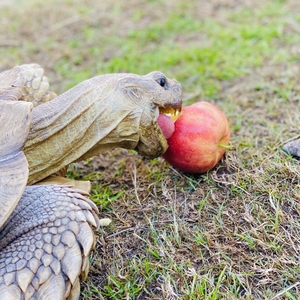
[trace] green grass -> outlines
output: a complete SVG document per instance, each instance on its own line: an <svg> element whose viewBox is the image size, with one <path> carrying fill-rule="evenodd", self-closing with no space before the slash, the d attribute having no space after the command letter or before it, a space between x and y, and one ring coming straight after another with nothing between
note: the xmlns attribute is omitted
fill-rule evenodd
<svg viewBox="0 0 300 300"><path fill-rule="evenodd" d="M240 2L232 1L159 0L96 2L91 0L79 1L15 1L19 5L1 7L3 15L0 31L0 65L2 70L17 64L35 61L44 66L54 91L61 92L94 75L115 72L129 72L143 74L158 69L181 82L184 90L183 99L184 105L205 99L218 105L228 118L231 128L231 148L216 168L202 175L191 175L178 172L160 158L148 161L131 151L117 150L74 165L69 170L68 176L78 179L91 180L93 187L91 197L100 209L100 217L112 218L112 223L96 232L97 240L96 246L90 257L91 267L88 279L82 285L82 299L299 299L300 247L300 199L299 162L281 151L281 146L289 139L299 135L300 13L298 0L277 1L273 0Z"/></svg>
<svg viewBox="0 0 300 300"><path fill-rule="evenodd" d="M290 12L282 8L282 3L273 1L254 14L250 9L243 10L237 14L232 14L225 25L217 19L209 18L198 18L189 13L193 3L184 5L180 2L176 5L171 13L164 15L163 20L159 19L142 28L133 28L124 33L123 39L114 35L103 38L103 49L99 51L99 46L88 50L101 56L108 45L114 55L105 61L100 60L94 64L92 70L96 73L129 72L141 74L163 67L171 74L176 73L178 79L185 82L194 77L191 84L184 85L189 90L200 89L205 96L214 96L220 88L220 80L229 80L250 73L253 67L261 66L266 58L275 62L284 61L296 61L298 56L290 56L289 52L283 47L278 48L277 43L283 43L288 47L291 43L300 42L298 35L286 35L283 30L286 23L286 17ZM84 59L84 54L60 60L54 68L65 77L75 65L81 64ZM84 31L84 36L81 42L85 43L96 37L98 28L86 27ZM75 84L83 79L84 73L78 74L71 75ZM72 48L80 48L80 42L72 39L68 44ZM140 21L147 16L145 12L139 11L131 17L136 22L136 14L140 14ZM179 41L189 35L189 40L185 44ZM153 3L152 9L157 9Z"/></svg>
<svg viewBox="0 0 300 300"><path fill-rule="evenodd" d="M196 92L211 97L215 96L220 88L220 81L233 79L252 72L253 68L261 66L266 59L275 62L297 61L298 56L289 54L289 46L299 42L299 35L295 33L288 33L284 31L290 11L283 7L283 3L276 1L269 1L259 9L245 8L236 13L226 14L226 20L208 17L204 15L197 16L197 12L193 11L194 3L177 1L169 12L160 17L155 15L155 11L165 2L144 2L147 9L143 10L142 6L130 11L124 20L121 3L116 3L115 7L110 7L112 22L109 29L104 27L99 18L89 22L90 16L98 11L94 7L81 4L71 10L68 18L50 26L50 33L43 37L40 42L37 37L35 41L28 39L23 40L22 45L23 50L12 54L10 49L5 49L1 51L2 60L7 60L7 56L14 56L16 63L21 63L24 59L25 53L34 54L43 46L45 52L53 52L48 56L57 56L52 67L60 78L67 78L62 85L64 89L70 87L95 74L117 72L129 72L143 74L163 67L169 76L175 74L177 79L183 82L186 89L190 92ZM147 16L148 10L153 10L150 14L154 19L150 22L142 22ZM70 22L71 28L68 32L73 34L60 37ZM122 19L125 23L132 22L132 26L125 26L120 31L118 26L122 26ZM55 53L61 41L64 47L60 53ZM14 20L16 32L20 31L21 19L18 24ZM30 5L26 5L24 14L31 9ZM52 3L44 5L50 10ZM72 32L73 21L76 26ZM141 22L138 27L133 24ZM300 18L296 13L295 19ZM102 30L109 33L105 35Z"/></svg>

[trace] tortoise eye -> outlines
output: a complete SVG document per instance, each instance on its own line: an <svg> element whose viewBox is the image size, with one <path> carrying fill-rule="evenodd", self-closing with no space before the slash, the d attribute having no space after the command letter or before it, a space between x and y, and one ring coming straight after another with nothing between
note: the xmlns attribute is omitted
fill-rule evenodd
<svg viewBox="0 0 300 300"><path fill-rule="evenodd" d="M157 83L162 87L165 89L167 89L167 87L168 89L166 79L164 77L160 77L157 79Z"/></svg>

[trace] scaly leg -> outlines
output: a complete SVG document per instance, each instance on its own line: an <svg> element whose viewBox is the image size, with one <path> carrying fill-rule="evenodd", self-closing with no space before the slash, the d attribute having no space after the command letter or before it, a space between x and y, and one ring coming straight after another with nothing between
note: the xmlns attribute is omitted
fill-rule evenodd
<svg viewBox="0 0 300 300"><path fill-rule="evenodd" d="M35 299L43 300L78 299L80 292L80 279L85 279L88 269L88 255L94 244L94 235L91 227L98 227L98 210L94 203L87 198L88 194L82 191L59 185L43 185L39 186L28 186L13 213L1 229L0 234L0 300Z"/></svg>
<svg viewBox="0 0 300 300"><path fill-rule="evenodd" d="M33 107L38 105L49 101L56 97L56 94L51 91L47 77L44 76L44 69L37 64L25 64L23 65L14 67L13 69L5 71L0 73L0 95L2 99L9 100L20 100L33 103Z"/></svg>

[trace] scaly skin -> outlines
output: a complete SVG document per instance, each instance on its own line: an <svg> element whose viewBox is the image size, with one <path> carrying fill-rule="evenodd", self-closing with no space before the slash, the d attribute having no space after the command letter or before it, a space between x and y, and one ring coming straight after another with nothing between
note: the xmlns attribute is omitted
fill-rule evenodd
<svg viewBox="0 0 300 300"><path fill-rule="evenodd" d="M181 108L181 86L174 80L167 79L161 72L153 72L145 76L130 74L113 74L96 77L82 83L58 97L49 90L49 84L43 74L43 70L37 65L24 65L0 74L0 124L7 129L0 132L0 300L34 299L49 300L78 299L80 294L80 280L87 276L88 268L88 256L94 244L94 236L91 228L99 226L97 207L88 199L89 183L79 183L60 177L69 163L80 160L117 147L132 149L147 157L157 157L166 150L167 143L156 121L159 114L159 109L167 109L168 113ZM25 187L28 178L28 184L40 184ZM26 101L34 103L19 102L16 100ZM31 116L32 123L29 131Z"/></svg>
<svg viewBox="0 0 300 300"><path fill-rule="evenodd" d="M75 299L79 297L80 287L79 274L86 275L88 270L88 255L94 243L94 237L91 226L98 227L97 207L87 198L85 193L66 187L51 185L42 185L40 186L30 186L26 188L22 197L13 213L3 227L0 233L0 299L35 299Z"/></svg>

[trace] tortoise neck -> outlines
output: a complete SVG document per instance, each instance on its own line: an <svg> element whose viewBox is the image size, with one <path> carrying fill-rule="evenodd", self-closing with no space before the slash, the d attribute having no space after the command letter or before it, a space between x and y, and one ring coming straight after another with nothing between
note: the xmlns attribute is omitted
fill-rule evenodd
<svg viewBox="0 0 300 300"><path fill-rule="evenodd" d="M58 171L62 168L73 162L81 160L118 147L129 149L134 149L139 141L139 122L142 111L137 107L124 102L124 96L121 91L116 90L116 84L112 85L107 83L107 79L114 80L108 75L104 75L89 80L82 83L47 103L39 105L33 109L33 114L32 127L24 149L29 165L29 177L28 184L33 184Z"/></svg>

